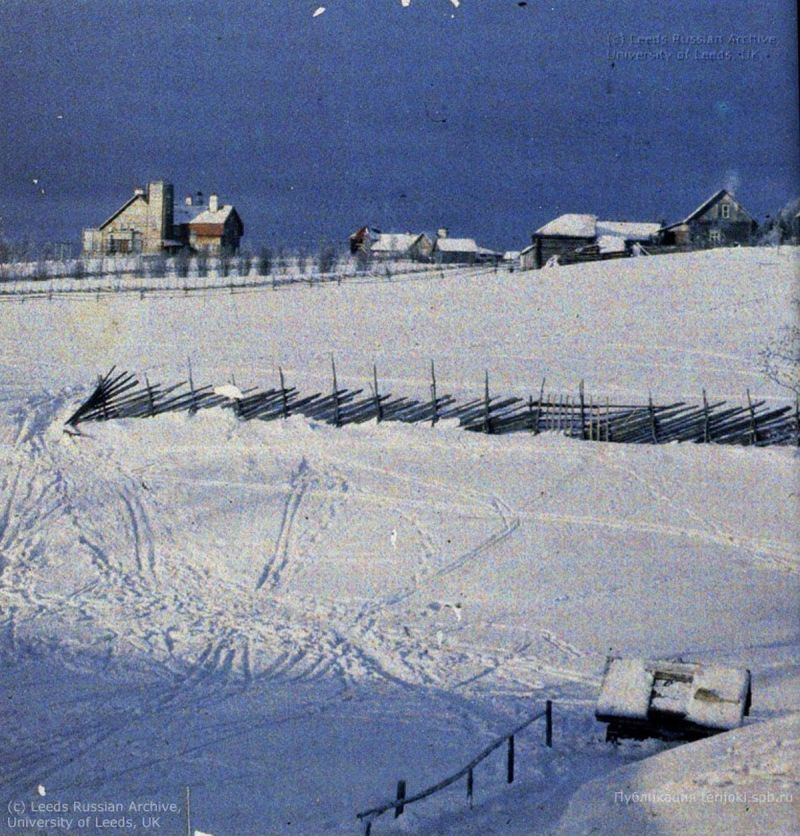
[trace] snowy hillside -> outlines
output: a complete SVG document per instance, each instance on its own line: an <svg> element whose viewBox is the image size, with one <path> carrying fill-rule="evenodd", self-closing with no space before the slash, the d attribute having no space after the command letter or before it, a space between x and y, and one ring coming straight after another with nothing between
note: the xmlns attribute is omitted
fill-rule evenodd
<svg viewBox="0 0 800 836"><path fill-rule="evenodd" d="M327 389L330 353L335 352L340 382L364 387L374 359L385 385L398 395L425 396L429 359L436 359L442 391L477 394L487 366L496 390L524 395L541 385L574 392L581 376L598 395L697 397L703 385L717 397L786 396L760 373L757 353L788 316L797 263L794 249L747 249L592 264L531 273L497 273L380 283L141 298L134 294L0 303L0 690L0 756L3 796L32 806L40 783L51 800L177 802L191 785L194 827L215 834L355 832L355 813L393 796L397 779L407 780L410 794L458 769L486 744L551 698L555 703L555 746L546 750L537 725L518 737L516 783L506 787L502 755L475 770L475 810L466 809L463 783L376 824L372 832L531 833L553 831L577 787L665 747L656 743L608 746L592 713L606 653L682 658L748 667L753 673L752 722L784 716L800 701L797 628L799 518L795 450L699 445L632 446L583 443L552 434L485 437L447 426L360 425L337 429L296 416L286 421L241 423L222 409L83 425L81 438L63 433L63 423L98 373L114 364L164 380L181 379L191 356L196 379L215 385L273 385L279 363L292 384ZM181 814L171 813L167 833L181 830Z"/></svg>

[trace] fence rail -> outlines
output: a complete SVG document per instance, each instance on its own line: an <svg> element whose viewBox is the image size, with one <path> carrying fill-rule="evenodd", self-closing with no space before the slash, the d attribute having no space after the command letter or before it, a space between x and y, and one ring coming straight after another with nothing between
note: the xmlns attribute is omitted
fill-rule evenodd
<svg viewBox="0 0 800 836"><path fill-rule="evenodd" d="M274 420L296 414L337 426L369 421L415 423L454 419L467 431L491 434L559 432L574 438L612 443L657 444L684 442L765 446L780 445L800 445L800 403L769 404L746 393L746 401L738 405L722 401L710 402L704 389L700 403L691 404L681 401L657 406L649 396L647 404L616 404L587 396L581 383L577 396L545 394L543 380L538 397L492 396L487 372L482 395L460 403L452 395L439 393L434 367L431 363L430 401L422 401L381 391L375 366L368 390L339 387L333 360L331 391L302 395L294 386L287 387L283 372L279 368L279 388L235 390L235 395L210 385L196 387L190 364L187 379L172 385L151 384L146 375L144 386L134 374L112 370L100 378L89 396L65 422L74 428L82 422L137 417L150 417L166 412L183 411L192 412L213 407L231 408L240 420Z"/></svg>
<svg viewBox="0 0 800 836"><path fill-rule="evenodd" d="M296 261L278 262L266 268L257 266L258 259L234 258L228 261L212 260L209 266L199 269L194 261L182 262L176 259L154 259L130 257L121 261L121 266L113 267L114 259L98 259L91 269L82 267L77 274L65 275L49 263L37 271L34 265L0 265L0 301L24 300L28 298L47 299L76 294L137 293L142 297L155 293L194 293L217 290L230 291L270 288L276 290L287 286L382 282L410 278L439 277L456 273L474 275L496 269L485 265L441 265L408 261L393 261L360 263L351 259L325 271L316 268L298 269Z"/></svg>
<svg viewBox="0 0 800 836"><path fill-rule="evenodd" d="M517 726L511 731L498 738L486 747L467 764L455 773L410 797L406 797L406 780L398 781L396 799L358 813L355 816L364 823L366 836L370 834L373 821L390 810L395 810L395 819L404 812L405 807L429 797L466 777L467 781L467 798L471 808L474 794L474 768L505 743L507 747L506 774L507 784L514 781L515 757L515 737L536 721L545 718L546 722L545 735L545 745L552 748L552 702L547 699L545 709L531 716Z"/></svg>

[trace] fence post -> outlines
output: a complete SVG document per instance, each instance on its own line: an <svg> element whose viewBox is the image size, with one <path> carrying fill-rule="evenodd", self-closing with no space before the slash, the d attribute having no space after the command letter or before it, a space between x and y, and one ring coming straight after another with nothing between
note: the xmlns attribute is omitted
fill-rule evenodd
<svg viewBox="0 0 800 836"><path fill-rule="evenodd" d="M651 424L652 439L654 444L658 444L659 442L657 421L651 392L649 393L648 408Z"/></svg>
<svg viewBox="0 0 800 836"><path fill-rule="evenodd" d="M149 408L149 413L150 417L154 417L155 413L153 392L147 374L145 374L145 379L148 398Z"/></svg>
<svg viewBox="0 0 800 836"><path fill-rule="evenodd" d="M540 431L540 420L542 413L542 405L543 401L546 378L543 377L540 389L538 402L537 407L535 427L534 432L538 435Z"/></svg>
<svg viewBox="0 0 800 836"><path fill-rule="evenodd" d="M285 384L284 374L281 367L279 365L279 375L281 391L282 415L283 419L288 419L288 402Z"/></svg>
<svg viewBox="0 0 800 836"><path fill-rule="evenodd" d="M431 393L432 407L433 411L431 421L431 426L435 425L438 420L438 410L437 387L436 383L434 361L431 359Z"/></svg>
<svg viewBox="0 0 800 836"><path fill-rule="evenodd" d="M585 415L585 405L584 382L582 379L579 386L580 408L581 434L582 440L586 440Z"/></svg>
<svg viewBox="0 0 800 836"><path fill-rule="evenodd" d="M548 699L546 702L546 716L545 714L546 725L545 742L547 747L552 748L552 701Z"/></svg>
<svg viewBox="0 0 800 836"><path fill-rule="evenodd" d="M703 439L704 443L710 443L710 416L706 390L704 388L702 392L703 396L703 412L704 416L703 433Z"/></svg>
<svg viewBox="0 0 800 836"><path fill-rule="evenodd" d="M747 398L750 417L750 424L751 444L756 445L758 440L756 420L754 407L753 406L749 389L747 389Z"/></svg>
<svg viewBox="0 0 800 836"><path fill-rule="evenodd" d="M101 401L102 409L104 420L109 420L108 406L106 392L105 382L102 377L103 376L98 376L98 386L100 387L101 395Z"/></svg>
<svg viewBox="0 0 800 836"><path fill-rule="evenodd" d="M795 418L796 440L796 446L800 448L800 396L796 397Z"/></svg>
<svg viewBox="0 0 800 836"><path fill-rule="evenodd" d="M373 364L374 399L376 415L376 419L379 424L382 420L383 416L382 411L382 406L379 393L377 373L376 364Z"/></svg>
<svg viewBox="0 0 800 836"><path fill-rule="evenodd" d="M406 784L405 780L399 780L397 784L396 799L397 802L402 802L406 799ZM397 818L404 812L404 805L400 803L395 809L394 817Z"/></svg>
<svg viewBox="0 0 800 836"><path fill-rule="evenodd" d="M605 413L605 441L608 442L610 441L610 402L608 397L606 398Z"/></svg>
<svg viewBox="0 0 800 836"><path fill-rule="evenodd" d="M514 782L514 770L515 746L514 735L510 735L508 738L507 763L507 783L510 784Z"/></svg>
<svg viewBox="0 0 800 836"><path fill-rule="evenodd" d="M334 425L339 428L340 425L339 400L337 379L335 363L335 359L332 353L331 357L333 384L334 414Z"/></svg>
<svg viewBox="0 0 800 836"><path fill-rule="evenodd" d="M474 779L473 770L474 769L470 768L467 775L467 796L469 804L470 809L474 808L473 807L474 787Z"/></svg>
<svg viewBox="0 0 800 836"><path fill-rule="evenodd" d="M484 433L491 434L491 413L489 389L489 384L488 369L485 373L484 411Z"/></svg>
<svg viewBox="0 0 800 836"><path fill-rule="evenodd" d="M190 388L191 396L191 412L193 413L197 412L197 404L193 380L191 358L187 356L188 370L188 380Z"/></svg>

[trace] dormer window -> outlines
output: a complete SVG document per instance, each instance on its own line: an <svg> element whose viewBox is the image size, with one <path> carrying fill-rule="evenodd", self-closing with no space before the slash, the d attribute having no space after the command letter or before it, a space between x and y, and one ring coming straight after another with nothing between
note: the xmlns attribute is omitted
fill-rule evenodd
<svg viewBox="0 0 800 836"><path fill-rule="evenodd" d="M721 219L730 219L731 213L731 205L726 203L721 205Z"/></svg>

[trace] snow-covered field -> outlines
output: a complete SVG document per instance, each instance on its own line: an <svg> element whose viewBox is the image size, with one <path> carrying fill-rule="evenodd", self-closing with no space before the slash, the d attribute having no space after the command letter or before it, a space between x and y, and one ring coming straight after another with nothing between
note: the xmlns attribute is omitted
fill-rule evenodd
<svg viewBox="0 0 800 836"><path fill-rule="evenodd" d="M785 716L798 705L798 482L795 450L682 446L642 447L583 443L554 435L483 437L448 426L359 425L336 429L296 417L284 422L237 422L227 410L85 425L81 438L63 434L62 423L97 373L114 364L167 382L183 378L189 356L199 382L270 386L280 363L290 382L307 390L329 386L330 353L335 353L340 384L365 386L375 360L384 386L399 395L426 397L429 359L435 359L441 392L477 395L487 367L496 391L527 395L546 377L548 389L574 391L581 377L598 396L697 399L703 386L715 397L786 396L759 371L758 352L789 315L796 288L797 249L740 249L592 264L530 273L485 273L380 283L166 297L125 294L0 304L0 688L0 758L4 818L7 803L146 801L181 804L185 785L191 786L194 827L215 834L356 832L355 812L391 798L398 778L413 792L454 772L487 744L552 698L555 702L555 746L546 750L540 723L517 739L517 781L507 787L501 751L475 770L475 810L466 808L463 783L375 824L372 832L530 833L555 831L573 793L589 780L612 782L612 771L666 748L658 743L607 745L592 713L606 653L674 657L748 667L754 674L752 723ZM762 770L761 785L798 789L796 728L781 721L769 741L783 740L781 770ZM711 827L714 804L658 822L663 831ZM161 832L181 833L181 813L166 813ZM589 822L574 801L566 822ZM626 825L618 809L610 833ZM660 771L646 787L670 780Z"/></svg>

